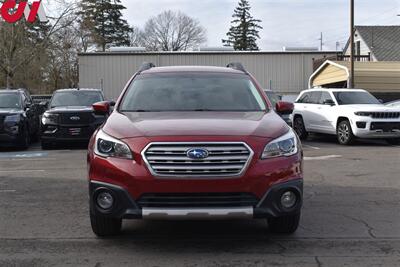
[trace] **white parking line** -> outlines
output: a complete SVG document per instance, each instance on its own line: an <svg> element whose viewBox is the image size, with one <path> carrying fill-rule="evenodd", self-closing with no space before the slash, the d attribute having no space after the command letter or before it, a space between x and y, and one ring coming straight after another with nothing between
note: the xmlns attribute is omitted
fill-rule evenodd
<svg viewBox="0 0 400 267"><path fill-rule="evenodd" d="M320 148L318 147L312 146L307 144L303 144L303 147L307 147L315 150L320 150Z"/></svg>
<svg viewBox="0 0 400 267"><path fill-rule="evenodd" d="M319 160L325 160L337 158L341 158L343 156L339 155L327 155L325 156L308 157L304 157L304 160L308 161Z"/></svg>

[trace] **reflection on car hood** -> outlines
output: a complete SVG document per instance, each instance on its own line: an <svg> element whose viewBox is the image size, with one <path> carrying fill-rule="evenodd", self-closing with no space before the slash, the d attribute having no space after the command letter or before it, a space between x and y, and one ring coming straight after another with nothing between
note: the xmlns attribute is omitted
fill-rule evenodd
<svg viewBox="0 0 400 267"><path fill-rule="evenodd" d="M47 112L54 113L63 113L80 112L92 112L93 110L93 108L92 107L84 106L65 106L61 107L54 107L50 108Z"/></svg>
<svg viewBox="0 0 400 267"><path fill-rule="evenodd" d="M129 112L123 113L113 112L103 129L107 133L117 138L125 138L153 136L253 136L274 138L280 136L288 131L288 127L276 113L272 112L267 113L263 112L157 112L141 113Z"/></svg>

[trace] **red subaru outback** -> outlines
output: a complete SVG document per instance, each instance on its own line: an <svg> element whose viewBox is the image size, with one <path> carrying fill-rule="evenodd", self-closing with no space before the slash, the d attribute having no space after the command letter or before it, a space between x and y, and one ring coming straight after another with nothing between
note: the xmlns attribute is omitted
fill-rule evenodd
<svg viewBox="0 0 400 267"><path fill-rule="evenodd" d="M224 67L156 67L152 64L146 64L132 77L103 126L95 132L89 144L88 161L91 225L95 234L101 236L116 235L121 229L122 219L171 219L175 220L202 219L240 219L244 218L267 219L271 231L279 233L293 233L298 227L302 202L303 181L301 144L294 132L275 112L291 112L292 106L281 101L273 108L258 83L238 62ZM95 113L110 113L110 102L94 103Z"/></svg>

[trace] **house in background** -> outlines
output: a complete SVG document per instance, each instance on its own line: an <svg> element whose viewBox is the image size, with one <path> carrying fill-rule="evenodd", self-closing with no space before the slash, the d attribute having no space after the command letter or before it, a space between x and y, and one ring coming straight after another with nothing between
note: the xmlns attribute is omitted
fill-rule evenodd
<svg viewBox="0 0 400 267"><path fill-rule="evenodd" d="M354 38L355 46L355 54L356 58L360 56L366 55L370 55L370 61L400 61L400 26L355 26L355 34ZM350 46L348 41L344 49L344 55L350 55Z"/></svg>

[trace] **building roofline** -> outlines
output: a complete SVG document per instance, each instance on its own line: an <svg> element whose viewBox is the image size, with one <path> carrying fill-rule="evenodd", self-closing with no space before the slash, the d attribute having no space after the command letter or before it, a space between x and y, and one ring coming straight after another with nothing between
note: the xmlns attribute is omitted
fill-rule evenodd
<svg viewBox="0 0 400 267"><path fill-rule="evenodd" d="M237 55L243 54L244 55L249 55L272 54L313 54L317 55L326 54L337 54L339 51L157 51L153 52L92 52L78 53L78 56L102 56L125 55L208 55L206 54L212 55L216 54Z"/></svg>

